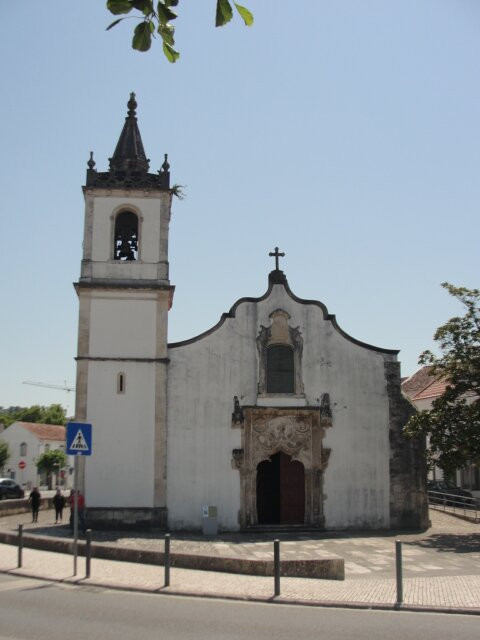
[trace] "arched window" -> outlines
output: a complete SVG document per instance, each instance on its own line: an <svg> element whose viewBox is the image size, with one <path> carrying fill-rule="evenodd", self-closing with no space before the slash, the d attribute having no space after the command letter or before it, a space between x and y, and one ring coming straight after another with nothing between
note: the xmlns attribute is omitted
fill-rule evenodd
<svg viewBox="0 0 480 640"><path fill-rule="evenodd" d="M288 345L280 345L270 345L267 349L267 377L267 393L295 393L294 353L294 349Z"/></svg>
<svg viewBox="0 0 480 640"><path fill-rule="evenodd" d="M138 219L137 215L130 211L123 211L118 214L115 220L114 243L114 259L122 261L132 261L138 259Z"/></svg>
<svg viewBox="0 0 480 640"><path fill-rule="evenodd" d="M20 455L21 457L25 457L27 454L27 444L23 442L23 443L20 444Z"/></svg>
<svg viewBox="0 0 480 640"><path fill-rule="evenodd" d="M44 451L46 453L50 451L50 446L49 444L45 444Z"/></svg>

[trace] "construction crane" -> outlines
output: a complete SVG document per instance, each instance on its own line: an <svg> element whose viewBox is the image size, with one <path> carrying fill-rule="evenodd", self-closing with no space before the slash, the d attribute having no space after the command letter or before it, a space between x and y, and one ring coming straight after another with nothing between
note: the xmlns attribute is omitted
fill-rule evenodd
<svg viewBox="0 0 480 640"><path fill-rule="evenodd" d="M42 382L30 381L26 380L28 381L23 381L23 384L42 387L47 388L55 389L59 390L63 390L67 392L73 392L75 391L75 387L71 387L67 386L66 381L65 381L64 385L49 384L47 383Z"/></svg>

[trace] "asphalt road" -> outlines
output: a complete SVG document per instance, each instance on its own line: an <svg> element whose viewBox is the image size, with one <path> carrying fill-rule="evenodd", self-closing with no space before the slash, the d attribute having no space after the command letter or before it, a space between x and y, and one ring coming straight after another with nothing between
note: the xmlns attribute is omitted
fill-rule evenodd
<svg viewBox="0 0 480 640"><path fill-rule="evenodd" d="M384 611L368 611L213 600L125 592L52 583L20 577L0 574L0 640L47 640L64 636L72 640L138 640L157 638L164 640L256 639L292 640L296 638L322 640L411 640L440 640L444 639L469 640L478 636L479 616Z"/></svg>

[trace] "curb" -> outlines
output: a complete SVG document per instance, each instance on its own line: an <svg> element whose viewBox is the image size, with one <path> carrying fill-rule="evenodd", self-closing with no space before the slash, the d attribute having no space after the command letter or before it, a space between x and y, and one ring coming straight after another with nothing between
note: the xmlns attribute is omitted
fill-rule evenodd
<svg viewBox="0 0 480 640"><path fill-rule="evenodd" d="M169 587L167 592L164 587L156 588L150 588L135 586L130 587L108 584L93 579L79 578L74 577L63 579L47 578L13 569L11 570L0 570L2 574L18 576L53 583L71 584L80 587L91 587L102 588L117 591L143 593L177 597L187 597L220 600L238 601L277 605L304 606L326 608L338 608L358 610L377 610L422 613L436 613L480 616L480 608L459 608L435 606L413 605L400 605L376 602L349 602L337 601L305 600L276 596L263 597L257 596L246 596L230 594L216 594L201 592L194 592L175 590Z"/></svg>
<svg viewBox="0 0 480 640"><path fill-rule="evenodd" d="M274 560L257 560L245 558L236 558L195 554L177 553L171 552L170 557L170 567L207 571L213 571L256 576L270 577L274 575ZM281 560L280 564L283 577L310 578L336 580L345 580L344 562L343 558L333 556L325 558L308 560ZM164 551L134 549L110 546L102 543L91 543L91 557L95 558L153 565L164 565ZM23 533L23 547L60 553L73 553L73 539L66 539ZM0 531L0 543L18 546L18 534L13 532ZM78 540L78 552L81 557L85 555L85 540Z"/></svg>

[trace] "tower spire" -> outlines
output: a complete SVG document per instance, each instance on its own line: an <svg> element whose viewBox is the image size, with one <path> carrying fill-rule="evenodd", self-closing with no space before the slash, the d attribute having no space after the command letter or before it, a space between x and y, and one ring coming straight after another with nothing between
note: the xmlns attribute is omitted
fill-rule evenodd
<svg viewBox="0 0 480 640"><path fill-rule="evenodd" d="M112 157L109 160L109 172L98 172L95 168L92 151L88 165L86 187L119 187L170 190L170 166L165 153L165 160L160 169L157 173L149 173L149 161L146 156L136 117L137 104L135 95L132 91L127 105L128 109L124 125Z"/></svg>
<svg viewBox="0 0 480 640"><path fill-rule="evenodd" d="M135 93L131 92L128 104L128 113L125 122L112 158L110 158L110 170L113 172L123 171L128 172L148 173L149 167L149 161L146 157L140 132L138 127L136 113L137 103L135 97Z"/></svg>

